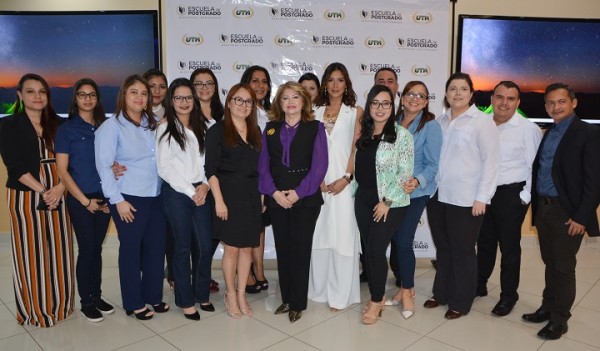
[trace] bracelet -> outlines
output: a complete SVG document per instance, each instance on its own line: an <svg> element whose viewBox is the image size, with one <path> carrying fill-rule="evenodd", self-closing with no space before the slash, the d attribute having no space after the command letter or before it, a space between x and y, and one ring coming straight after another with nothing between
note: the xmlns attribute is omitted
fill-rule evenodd
<svg viewBox="0 0 600 351"><path fill-rule="evenodd" d="M385 197L383 197L382 200L386 206L391 207L391 206L393 203L393 201L389 199L388 199Z"/></svg>
<svg viewBox="0 0 600 351"><path fill-rule="evenodd" d="M345 175L342 177L342 178L348 182L349 185L351 182L351 178L349 176Z"/></svg>
<svg viewBox="0 0 600 351"><path fill-rule="evenodd" d="M91 205L92 201L92 199L89 199L89 201L88 205L84 206L87 208Z"/></svg>
<svg viewBox="0 0 600 351"><path fill-rule="evenodd" d="M43 195L47 190L48 189L44 188L40 191L39 190L39 194Z"/></svg>

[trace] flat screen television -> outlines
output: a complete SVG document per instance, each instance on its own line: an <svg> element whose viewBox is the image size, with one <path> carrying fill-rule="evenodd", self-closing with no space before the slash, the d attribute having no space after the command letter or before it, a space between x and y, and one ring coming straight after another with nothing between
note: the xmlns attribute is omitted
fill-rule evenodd
<svg viewBox="0 0 600 351"><path fill-rule="evenodd" d="M52 101L57 113L65 117L68 112L73 84L81 78L88 77L94 79L99 85L105 112L110 113L115 110L115 99L122 80L127 76L136 73L141 74L151 68L159 68L160 46L158 15L156 10L128 11L56 12L36 12L0 11L0 116L6 115L8 108L14 103L16 96L16 86L21 76L26 73L35 73L44 77L51 87Z"/></svg>
<svg viewBox="0 0 600 351"><path fill-rule="evenodd" d="M474 95L476 105L483 108L488 107L493 88L501 80L511 80L518 84L522 92L521 97L520 110L523 115L540 124L552 123L544 108L543 92L547 85L559 81L568 84L574 89L578 102L576 112L580 117L593 123L600 123L600 19L539 18L469 15L459 15L456 70L470 74L473 79L476 91Z"/></svg>

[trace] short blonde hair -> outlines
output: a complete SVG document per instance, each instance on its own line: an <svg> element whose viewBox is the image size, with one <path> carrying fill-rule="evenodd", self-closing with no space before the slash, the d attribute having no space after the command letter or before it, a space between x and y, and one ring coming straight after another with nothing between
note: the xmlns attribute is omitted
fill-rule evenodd
<svg viewBox="0 0 600 351"><path fill-rule="evenodd" d="M299 93L303 101L303 105L301 113L301 120L305 122L310 121L314 119L314 117L310 95L306 89L299 83L292 81L288 81L278 87L278 90L276 95L271 106L271 110L269 112L269 119L272 121L282 122L285 118L285 114L281 108L280 101L284 91L287 89L289 89Z"/></svg>

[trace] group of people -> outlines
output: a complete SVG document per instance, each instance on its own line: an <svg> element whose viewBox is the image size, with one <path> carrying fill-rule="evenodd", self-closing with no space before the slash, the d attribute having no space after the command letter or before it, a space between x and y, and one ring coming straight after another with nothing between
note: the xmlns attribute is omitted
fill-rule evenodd
<svg viewBox="0 0 600 351"><path fill-rule="evenodd" d="M363 310L362 323L375 324L386 305L399 306L406 320L415 314L413 239L422 213L426 208L438 259L432 297L424 303L425 309L447 304L446 319L456 319L470 312L474 297L487 295L486 285L494 265L498 243L501 251L501 298L492 313L501 316L510 313L518 298L521 224L531 201L547 275L542 308L522 318L531 322L551 321L539 335L552 340L565 333L575 290L575 257L583 232L599 235L595 210L599 202L598 130L575 117L576 97L569 86L559 83L548 86L545 93L546 111L556 122L543 139L539 127L517 114L520 91L515 82L500 81L492 95L493 116L482 113L473 103L474 86L468 73L453 73L447 81L444 101L447 111L437 118L428 110L429 92L423 81L409 81L400 93L396 72L386 67L378 71L363 110L358 104L347 68L337 61L326 68L321 80L311 72L280 86L272 101L270 73L261 66L250 66L221 103L217 78L208 68L170 82L158 69L125 78L119 91L114 117L105 119L97 83L85 78L75 84L68 120L63 124L52 108L48 83L39 75L27 74L19 81L15 114L0 123L0 152L9 174L7 184L13 243L18 322L49 327L73 312L72 224L79 246L76 275L82 313L89 321L98 321L115 309L101 298L102 243L112 216L120 240L119 268L123 309L142 321L171 309L162 299L165 252L167 257L167 277L175 292L175 303L189 320L200 320L199 309L211 312L210 292L218 291L218 284L211 279L211 261L219 241L224 247L222 263L227 315L235 319L254 314L245 294L269 289L263 268L264 226L273 225L281 301L274 314L287 314L291 323L301 318L309 300L328 304L333 313L360 302L360 280L368 281L370 300ZM388 300L384 298L388 269L386 249L392 243L390 263L400 290Z"/></svg>

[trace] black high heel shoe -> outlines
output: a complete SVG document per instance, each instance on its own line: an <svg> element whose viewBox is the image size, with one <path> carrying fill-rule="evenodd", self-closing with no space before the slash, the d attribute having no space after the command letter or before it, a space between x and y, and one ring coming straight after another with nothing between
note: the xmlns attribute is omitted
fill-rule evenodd
<svg viewBox="0 0 600 351"><path fill-rule="evenodd" d="M128 316L134 314L135 318L139 320L147 320L151 319L154 315L155 314L146 307L145 309L141 311L136 313L132 310L126 310L126 313Z"/></svg>

